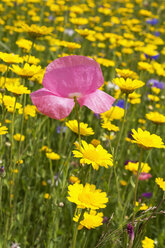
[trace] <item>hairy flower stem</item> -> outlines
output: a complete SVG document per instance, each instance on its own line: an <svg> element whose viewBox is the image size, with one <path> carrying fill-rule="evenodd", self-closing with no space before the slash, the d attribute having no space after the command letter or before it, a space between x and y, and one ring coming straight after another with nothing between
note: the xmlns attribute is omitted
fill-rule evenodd
<svg viewBox="0 0 165 248"><path fill-rule="evenodd" d="M71 248L76 248L76 242L77 238L78 228L79 224L82 219L83 215L85 211L84 208L81 212L81 214L78 221L75 226L73 237L73 240Z"/></svg>
<svg viewBox="0 0 165 248"><path fill-rule="evenodd" d="M10 161L10 167L12 164L12 158L13 150L14 146L13 148L13 142L14 128L15 117L16 107L17 98L16 96L13 110L12 120L11 127L11 146Z"/></svg>
<svg viewBox="0 0 165 248"><path fill-rule="evenodd" d="M141 172L141 166L143 155L143 149L141 149L140 152L139 162L138 169L136 177L135 187L134 196L133 209L134 207L132 221L132 226L134 226L135 214L136 213L135 210L136 205L137 191L139 179L139 176Z"/></svg>
<svg viewBox="0 0 165 248"><path fill-rule="evenodd" d="M118 202L121 209L122 209L121 199L120 196L119 185L117 173L117 168L116 170L117 164L117 155L120 142L123 134L125 121L126 120L127 110L128 94L126 94L125 97L125 107L124 116L120 132L116 147L116 148L113 155L113 162L114 166L113 166L115 177L117 190L118 196ZM108 192L109 190L110 183L108 186Z"/></svg>
<svg viewBox="0 0 165 248"><path fill-rule="evenodd" d="M21 148L22 142L21 141L23 133L24 122L24 118L25 114L24 112L26 103L26 95L27 94L23 95L23 111L21 119L21 123L20 138L19 144L18 157L18 162L20 160ZM26 83L26 78L25 81Z"/></svg>
<svg viewBox="0 0 165 248"><path fill-rule="evenodd" d="M119 145L123 134L125 121L126 120L127 110L128 95L127 93L125 96L125 106L124 115L123 122L122 123L120 132L116 147L114 154L114 166L115 164L115 163L117 156Z"/></svg>
<svg viewBox="0 0 165 248"><path fill-rule="evenodd" d="M74 97L75 107L76 114L78 125L78 135L80 150L81 148L81 142L80 127L80 121L79 110L79 106L77 100L77 99L78 98Z"/></svg>

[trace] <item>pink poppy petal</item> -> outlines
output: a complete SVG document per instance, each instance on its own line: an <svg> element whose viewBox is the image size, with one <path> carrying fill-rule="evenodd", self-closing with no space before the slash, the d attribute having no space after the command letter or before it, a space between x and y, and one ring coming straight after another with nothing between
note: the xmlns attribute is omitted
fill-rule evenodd
<svg viewBox="0 0 165 248"><path fill-rule="evenodd" d="M100 90L96 90L96 91L90 94L83 97L77 99L81 107L84 105L86 106L94 112L97 113L101 113L105 112L109 110L116 99L115 99L111 96L104 92Z"/></svg>
<svg viewBox="0 0 165 248"><path fill-rule="evenodd" d="M36 91L30 94L33 104L37 107L39 111L45 115L49 116L50 118L57 119L62 119L68 116L71 112L75 104L73 99L59 97L54 95L53 93L44 88L41 89Z"/></svg>
<svg viewBox="0 0 165 248"><path fill-rule="evenodd" d="M63 97L67 97L80 96L84 96L85 94L89 94L99 88L104 82L104 80L100 66L96 61L88 57L84 56L73 55L71 56L66 56L55 60L48 65L43 79L43 86L52 92L56 95Z"/></svg>

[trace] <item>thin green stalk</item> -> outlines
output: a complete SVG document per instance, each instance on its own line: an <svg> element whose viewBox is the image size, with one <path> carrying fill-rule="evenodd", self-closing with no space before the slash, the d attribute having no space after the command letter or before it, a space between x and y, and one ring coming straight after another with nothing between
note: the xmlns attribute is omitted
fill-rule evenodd
<svg viewBox="0 0 165 248"><path fill-rule="evenodd" d="M21 123L20 138L19 146L18 157L18 162L20 160L21 146L22 143L21 140L23 134L24 120L25 113L24 112L26 101L26 94L24 95L23 106L23 111L21 119ZM25 80L26 82L26 79Z"/></svg>
<svg viewBox="0 0 165 248"><path fill-rule="evenodd" d="M114 166L113 166L115 177L116 184L118 197L118 202L121 209L122 209L121 199L120 196L119 185L117 173L116 166L117 168L117 163L115 162L117 162L116 158L117 160L117 155L120 142L123 134L125 121L126 119L127 110L128 94L126 94L125 99L125 107L124 116L120 132L116 147L116 148L113 155L113 162ZM109 183L108 188L110 185ZM109 192L109 187L108 190Z"/></svg>
<svg viewBox="0 0 165 248"><path fill-rule="evenodd" d="M136 177L135 187L134 196L133 209L134 207L133 211L132 224L132 226L134 226L135 214L136 214L135 210L136 206L137 190L138 186L139 178L141 171L141 165L143 157L143 150L141 147L140 154L138 169Z"/></svg>
<svg viewBox="0 0 165 248"><path fill-rule="evenodd" d="M81 221L85 210L83 209L81 212L81 214L78 221L75 226L73 237L73 240L71 248L76 248L76 244L77 238L78 228L80 221Z"/></svg>
<svg viewBox="0 0 165 248"><path fill-rule="evenodd" d="M125 122L127 113L127 106L128 98L128 94L126 94L125 97L125 104L124 117L122 123L120 132L116 147L115 151L114 152L114 163L115 163L117 156L117 154L120 142L123 134Z"/></svg>
<svg viewBox="0 0 165 248"><path fill-rule="evenodd" d="M78 133L79 145L81 149L81 141L80 126L80 122L79 109L79 105L77 101L77 99L78 98L74 97L75 107L76 114L78 125Z"/></svg>
<svg viewBox="0 0 165 248"><path fill-rule="evenodd" d="M15 116L16 106L17 98L16 96L13 110L12 120L11 127L11 146L10 161L10 167L12 163L12 159L13 147L13 142L14 128Z"/></svg>

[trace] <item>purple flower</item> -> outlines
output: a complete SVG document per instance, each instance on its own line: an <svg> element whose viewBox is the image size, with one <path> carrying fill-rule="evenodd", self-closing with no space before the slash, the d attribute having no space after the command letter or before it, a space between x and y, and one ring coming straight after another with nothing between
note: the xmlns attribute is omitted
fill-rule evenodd
<svg viewBox="0 0 165 248"><path fill-rule="evenodd" d="M146 23L150 24L151 25L156 25L158 23L158 19L154 18L152 19L147 19Z"/></svg>
<svg viewBox="0 0 165 248"><path fill-rule="evenodd" d="M102 220L103 224L107 222L108 221L108 217L104 216L103 221Z"/></svg>
<svg viewBox="0 0 165 248"><path fill-rule="evenodd" d="M62 126L61 128L61 126L57 126L56 131L58 134L61 133ZM64 134L66 131L67 127L63 127L63 130L62 130Z"/></svg>
<svg viewBox="0 0 165 248"><path fill-rule="evenodd" d="M130 224L128 224L127 227L127 232L129 235L129 239L133 241L134 239L134 233L133 226Z"/></svg>
<svg viewBox="0 0 165 248"><path fill-rule="evenodd" d="M122 99L118 100L118 101L116 105L117 106L121 108L125 109L125 101ZM127 106L127 110L129 106L129 105L128 103Z"/></svg>
<svg viewBox="0 0 165 248"><path fill-rule="evenodd" d="M154 35L157 37L161 36L160 35L160 32L159 31L155 31Z"/></svg>
<svg viewBox="0 0 165 248"><path fill-rule="evenodd" d="M160 89L164 89L165 85L164 86L164 82L159 82L159 81L155 79L151 79L147 82L147 86L151 87L155 87Z"/></svg>
<svg viewBox="0 0 165 248"><path fill-rule="evenodd" d="M100 119L100 114L94 113L94 116L98 119Z"/></svg>
<svg viewBox="0 0 165 248"><path fill-rule="evenodd" d="M153 56L150 56L144 53L145 57L151 59L149 60L154 59L154 60L158 59L159 55L159 53Z"/></svg>
<svg viewBox="0 0 165 248"><path fill-rule="evenodd" d="M152 192L145 192L147 193L142 193L142 197L149 198L153 197L152 196Z"/></svg>

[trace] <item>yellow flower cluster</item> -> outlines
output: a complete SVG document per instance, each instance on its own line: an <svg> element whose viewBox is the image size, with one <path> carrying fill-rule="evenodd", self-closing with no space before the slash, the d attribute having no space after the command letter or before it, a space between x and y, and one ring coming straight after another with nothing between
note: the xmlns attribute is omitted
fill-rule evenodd
<svg viewBox="0 0 165 248"><path fill-rule="evenodd" d="M88 144L86 141L82 140L82 145L83 146L79 147L79 151L77 150L73 150L73 153L74 157L79 158L80 158L80 163L83 164L91 164L93 168L93 169L98 170L100 165L100 167L103 167L108 168L109 166L113 166L112 155L107 152L101 145L99 145L96 147L91 144Z"/></svg>
<svg viewBox="0 0 165 248"><path fill-rule="evenodd" d="M146 118L156 124L161 124L165 123L165 116L161 114L160 113L155 111L156 112L151 112L146 114Z"/></svg>
<svg viewBox="0 0 165 248"><path fill-rule="evenodd" d="M142 248L154 248L154 240L151 239L145 236L145 238L146 239L142 240Z"/></svg>
<svg viewBox="0 0 165 248"><path fill-rule="evenodd" d="M93 129L89 127L88 128L88 124L81 122L80 123L80 135L85 136L93 135L94 133ZM69 127L73 132L78 134L78 124L77 120L71 120L65 123L67 127Z"/></svg>
<svg viewBox="0 0 165 248"><path fill-rule="evenodd" d="M134 90L143 86L144 86L145 83L139 80L133 80L130 78L125 79L123 78L115 78L114 80L113 78L113 83L117 85L118 85L122 92L129 94L133 92Z"/></svg>
<svg viewBox="0 0 165 248"><path fill-rule="evenodd" d="M157 186L158 184L160 188L164 190L162 191L165 191L165 181L163 180L164 179L159 177L155 179L155 181L157 184Z"/></svg>
<svg viewBox="0 0 165 248"><path fill-rule="evenodd" d="M139 127L137 132L135 129L132 129L132 134L133 132L132 136L134 140L131 142L138 144L138 146L139 146L144 149L159 148L165 148L165 146L160 136L159 136L155 134L150 134L150 132L146 131L144 131L140 128Z"/></svg>
<svg viewBox="0 0 165 248"><path fill-rule="evenodd" d="M131 171L135 173L137 173L139 164L139 162L128 162L128 163L125 167L125 169ZM148 173L151 169L151 167L147 164L149 163L141 163L141 172L144 173Z"/></svg>
<svg viewBox="0 0 165 248"><path fill-rule="evenodd" d="M78 223L80 216L79 208L84 209L86 208L91 210L85 213L84 211L83 218L80 222L79 229L82 229L84 226L88 229L95 228L103 224L103 215L101 212L97 213L96 210L101 208L105 208L108 201L108 199L106 193L101 191L100 189L96 189L96 186L91 184L86 184L84 187L82 184L76 183L68 186L68 192L69 196L67 198L69 201L74 203L77 205L78 211L73 218L74 221Z"/></svg>
<svg viewBox="0 0 165 248"><path fill-rule="evenodd" d="M50 34L53 30L53 27L39 26L38 26L34 24L33 24L30 26L26 24L22 24L22 26L21 26L23 31L28 33L32 38L35 38L43 36Z"/></svg>

